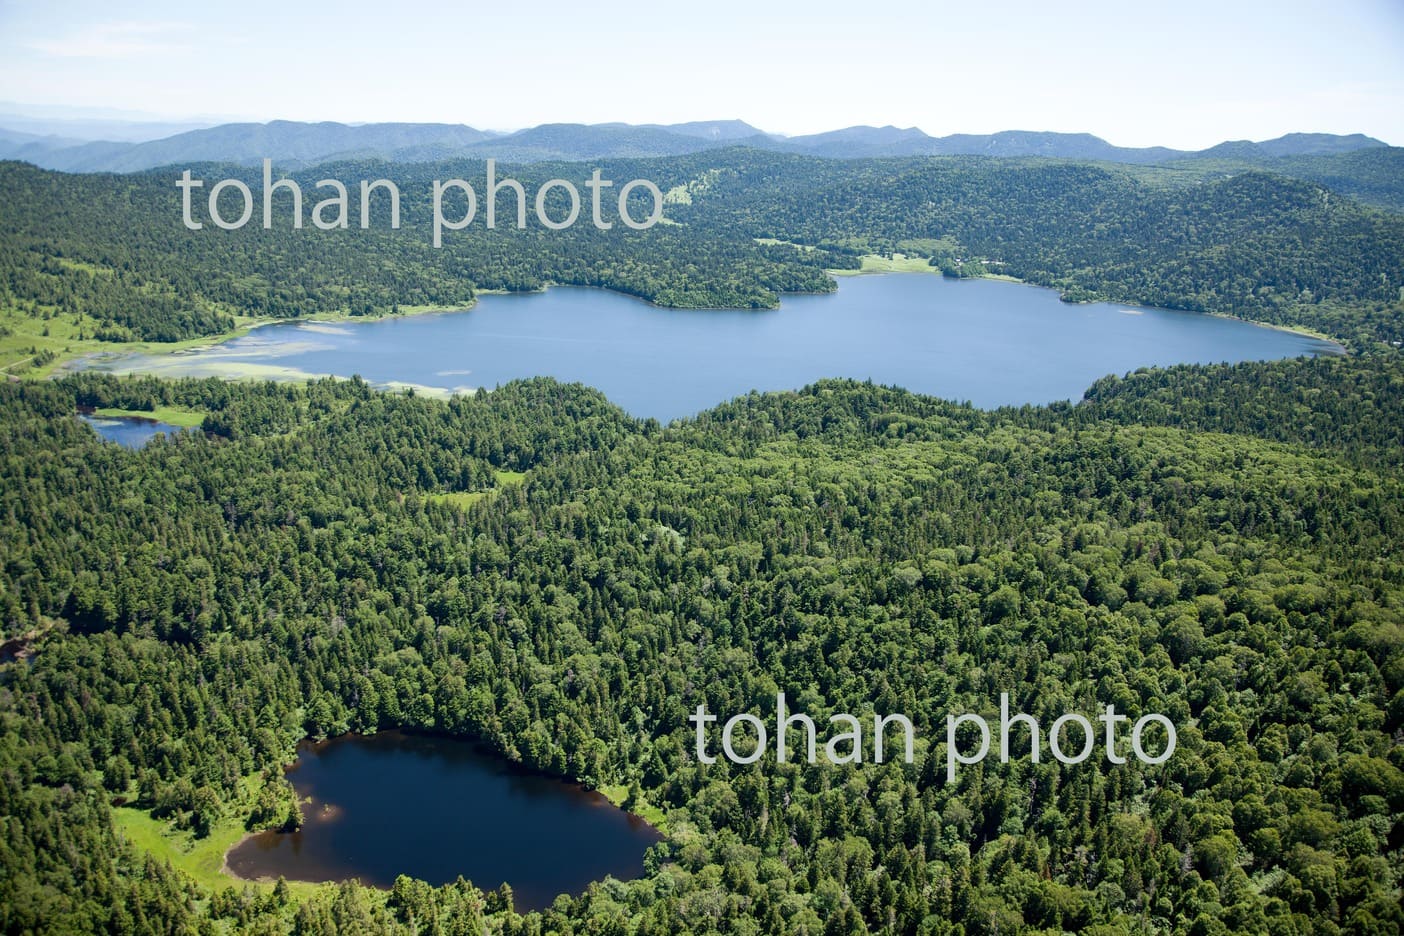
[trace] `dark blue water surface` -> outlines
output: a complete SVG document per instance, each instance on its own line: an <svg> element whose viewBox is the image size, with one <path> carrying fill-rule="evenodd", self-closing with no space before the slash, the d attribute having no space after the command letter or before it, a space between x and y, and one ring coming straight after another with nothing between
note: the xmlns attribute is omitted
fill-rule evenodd
<svg viewBox="0 0 1404 936"><path fill-rule="evenodd" d="M774 311L668 310L600 289L554 287L540 294L486 295L469 311L331 324L280 322L213 349L171 358L120 362L115 369L233 375L253 369L256 373L359 375L377 384L405 383L448 390L495 386L513 379L542 375L591 385L633 414L666 420L690 415L748 391L798 388L826 376L865 379L987 407L1077 399L1098 378L1151 365L1271 359L1340 351L1330 342L1221 317L1104 303L1063 304L1052 290L993 280L951 280L932 274L891 274L843 278L836 294L787 296Z"/></svg>
<svg viewBox="0 0 1404 936"><path fill-rule="evenodd" d="M545 908L559 893L577 893L606 875L628 880L642 875L644 850L661 837L650 826L575 783L527 772L464 741L389 731L370 736L351 735L299 748L299 758L288 776L304 803L305 827L294 833L263 832L246 839L227 854L227 866L241 877L320 881L352 879L388 888L400 873L441 885L462 876L484 890L510 883L518 910Z"/></svg>

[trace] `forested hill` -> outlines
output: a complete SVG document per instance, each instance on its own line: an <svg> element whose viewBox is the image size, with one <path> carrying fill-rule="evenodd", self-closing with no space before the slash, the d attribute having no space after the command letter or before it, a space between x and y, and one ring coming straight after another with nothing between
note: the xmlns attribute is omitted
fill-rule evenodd
<svg viewBox="0 0 1404 936"><path fill-rule="evenodd" d="M1256 169L1315 182L1348 197L1397 212L1404 211L1404 147L1375 147L1335 153L1269 154L1254 146L1245 149L1233 147L1215 148L1196 155L1190 159L1171 161L1168 165L1189 167L1203 171L1227 173Z"/></svg>
<svg viewBox="0 0 1404 936"><path fill-rule="evenodd" d="M739 154L723 166L691 156L699 195L675 216L686 224L733 226L754 234L835 250L900 251L930 257L949 275L1000 273L1058 289L1068 299L1110 298L1172 308L1229 314L1276 324L1305 325L1361 343L1404 339L1404 218L1361 206L1314 184L1254 170L1212 179L1170 170L1050 161L964 158L791 163Z"/></svg>
<svg viewBox="0 0 1404 936"><path fill-rule="evenodd" d="M826 291L834 288L818 259L789 248L761 247L739 233L718 231L702 237L671 224L633 232L615 220L613 231L595 230L584 184L591 168L582 165L532 167L532 174L517 173L531 193L557 173L572 179L587 199L581 221L565 231L550 231L535 222L522 232L508 226L516 216L502 197L504 221L494 232L485 229L485 205L471 228L449 234L442 249L434 250L430 233L432 180L464 175L484 189L484 164L429 165L388 172L386 166L351 162L295 176L305 190L304 230L292 228L290 196L278 195L271 229L263 229L261 215L239 231L223 231L208 223L197 232L183 226L180 194L170 173L70 176L0 163L0 196L7 206L0 218L0 302L33 315L83 316L92 333L118 340L173 341L230 330L234 315L286 317L324 312L367 314L416 305L466 306L477 289L533 290L549 283L601 286L677 307L773 308L779 291ZM358 195L358 181L389 175L403 191L403 229L392 231L387 198L376 201L370 229L359 229L359 200L350 205L350 229L325 231L312 227L311 207L327 194L314 186L331 171ZM548 202L552 218L566 216L565 193L557 188ZM653 206L636 193L633 217L646 219ZM232 169L205 165L195 169L217 180ZM236 172L258 193L262 178L246 169Z"/></svg>
<svg viewBox="0 0 1404 936"><path fill-rule="evenodd" d="M1404 280L1404 218L1364 207L1317 185L1252 170L1224 177L1182 170L1051 161L948 157L839 161L731 148L663 159L601 161L607 179L650 178L668 193L665 222L645 231L595 230L585 204L581 221L568 230L485 228L484 209L469 229L447 233L442 250L431 248L429 199L432 180L463 177L483 189L484 164L463 162L405 165L347 162L293 174L306 193L309 218L319 179L396 179L405 197L403 230L390 231L383 201L375 207L370 231L358 230L359 206L353 197L350 231L292 230L286 194L277 195L271 231L261 228L261 212L241 231L185 230L173 174L61 175L14 163L0 164L0 305L34 321L56 316L64 327L34 346L62 353L67 336L168 342L229 331L238 315L287 316L336 311L360 315L411 306L464 304L477 289L533 289L549 283L603 286L674 307L774 307L781 292L832 290L825 268L856 268L859 254L900 252L929 258L949 275L1004 274L1058 289L1069 299L1107 298L1310 327L1363 347L1404 339L1400 293ZM544 164L498 168L525 183L529 194L550 177L573 179L581 189L594 164ZM212 181L233 173L259 192L262 180L251 170L205 165L195 173ZM559 187L547 204L557 219L567 210ZM648 216L647 196L635 189L634 217Z"/></svg>
<svg viewBox="0 0 1404 936"><path fill-rule="evenodd" d="M360 380L290 385L79 378L0 385L0 616L23 659L0 666L0 931L370 933L632 933L1398 933L1404 787L1404 473L1387 451L1404 409L1404 368L1395 358L1171 370L1099 385L1084 406L984 412L891 389L841 382L740 399L668 429L630 419L593 391L539 379L448 402L372 391ZM283 888L204 890L119 839L137 809L192 835L283 821L277 769L299 738L394 726L467 734L542 770L633 788L635 801L666 813L668 834L638 882L601 884L542 913L515 914L506 893L401 882L388 894L348 884L296 897ZM715 712L765 711L778 689L821 721L831 711L910 713L922 739L913 765L696 764L685 716L702 700ZM989 761L946 782L940 735L946 712L997 712L999 691L1046 722L1067 711L1164 712L1179 728L1179 748L1164 765ZM78 404L198 409L210 431L157 440L138 452L101 442L71 414Z"/></svg>
<svg viewBox="0 0 1404 936"><path fill-rule="evenodd" d="M1090 387L1076 415L1088 420L1113 419L1117 421L1250 435L1311 450L1326 449L1343 460L1367 464L1404 465L1404 411L1398 407L1404 376L1396 367L1359 367L1343 361L1294 359L1274 362L1231 365L1183 365L1164 370L1144 369L1124 378L1106 377Z"/></svg>

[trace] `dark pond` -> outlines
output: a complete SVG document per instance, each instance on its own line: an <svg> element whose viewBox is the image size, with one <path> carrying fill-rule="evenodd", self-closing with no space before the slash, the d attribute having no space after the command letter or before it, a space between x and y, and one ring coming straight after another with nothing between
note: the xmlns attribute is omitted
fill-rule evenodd
<svg viewBox="0 0 1404 936"><path fill-rule="evenodd" d="M661 837L652 827L577 784L528 772L465 741L387 731L371 736L352 735L300 747L298 760L287 775L304 802L305 827L295 833L258 833L229 851L226 862L233 873L248 879L285 877L291 880L326 881L354 878L372 886L389 887L400 873L441 885L462 876L486 891L509 882L519 911L547 907L558 894L582 892L590 882L609 876L627 880L642 875L644 850Z"/></svg>

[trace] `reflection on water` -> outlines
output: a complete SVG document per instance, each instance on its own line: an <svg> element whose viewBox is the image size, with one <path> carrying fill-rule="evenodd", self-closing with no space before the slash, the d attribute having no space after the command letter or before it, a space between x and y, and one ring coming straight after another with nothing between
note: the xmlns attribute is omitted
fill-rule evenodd
<svg viewBox="0 0 1404 936"><path fill-rule="evenodd" d="M519 910L545 907L560 893L576 893L605 876L627 879L642 875L644 850L661 838L654 828L575 783L529 773L464 741L389 731L370 736L349 736L299 747L299 759L287 775L304 802L305 827L293 833L262 832L249 837L228 853L227 866L240 877L322 881L352 879L388 888L400 873L441 885L462 876L486 891L509 882Z"/></svg>
<svg viewBox="0 0 1404 936"><path fill-rule="evenodd" d="M96 416L89 413L80 413L78 417L88 424L104 439L135 449L140 448L158 433L169 434L182 431L181 427L155 420L132 417L112 417Z"/></svg>
<svg viewBox="0 0 1404 936"><path fill-rule="evenodd" d="M668 419L687 416L754 389L794 389L828 376L864 379L987 407L1077 399L1096 379L1145 366L1268 359L1340 352L1339 346L1318 339L1221 317L1104 303L1065 305L1052 290L993 280L951 280L927 273L846 277L835 294L787 296L778 311L668 310L601 289L555 287L540 293L482 296L473 310L327 325L279 323L214 348L179 355L126 357L87 365L118 372L290 378L327 374L358 375L379 386L409 386L444 393L498 385L516 378L548 376L593 386L634 415Z"/></svg>

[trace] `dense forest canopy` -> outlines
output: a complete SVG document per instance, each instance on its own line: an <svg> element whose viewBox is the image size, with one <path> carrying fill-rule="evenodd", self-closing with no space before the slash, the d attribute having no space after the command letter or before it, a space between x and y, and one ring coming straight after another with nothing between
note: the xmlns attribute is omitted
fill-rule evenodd
<svg viewBox="0 0 1404 936"><path fill-rule="evenodd" d="M464 305L481 289L531 290L552 283L607 287L672 307L774 307L784 291L825 291L835 288L825 269L855 269L860 254L900 252L926 258L948 275L1004 274L1058 289L1070 300L1101 298L1233 315L1271 323L1310 327L1365 348L1403 339L1404 217L1363 206L1321 184L1255 170L1147 167L1041 159L938 157L836 160L734 148L665 158L600 160L607 179L650 179L668 194L664 222L644 231L594 229L584 183L596 164L563 163L499 166L533 193L549 178L571 179L586 196L583 222L563 231L485 227L484 213L434 251L429 230L432 180L468 179L485 199L485 164L477 160L395 165L354 160L291 173L307 197L305 228L293 230L287 193L276 194L272 229L260 227L262 174L254 168L208 165L189 167L209 184L226 177L244 179L258 204L254 223L236 231L184 228L175 169L125 175L64 175L17 163L0 165L0 303L31 316L73 322L87 338L169 342L227 332L238 315L283 317L332 312L360 315L419 305ZM330 194L314 184L325 177L356 185L383 177L396 181L404 197L402 230L391 231L384 201L376 204L370 229L361 231L354 201L348 230L318 231L311 223L311 205ZM564 194L556 187L547 202L554 218L565 216ZM636 189L633 217L648 217L652 199ZM514 218L513 195L502 194L500 216Z"/></svg>
<svg viewBox="0 0 1404 936"><path fill-rule="evenodd" d="M670 428L631 419L590 389L537 379L446 402L374 391L358 380L288 385L84 377L0 385L0 625L24 655L0 669L0 928L8 932L581 933L1398 933L1404 770L1404 474L1404 372L1396 356L1172 369L1100 381L1083 404L985 412L876 385L829 381L795 392L745 396ZM394 726L469 735L524 763L598 784L623 784L667 817L668 841L651 852L643 880L601 883L540 913L516 914L508 892L401 881L387 894L348 884L297 897L286 888L203 888L123 841L112 825L118 798L198 836L230 815L256 826L296 822L277 774L297 739ZM992 712L1003 689L1041 719L1069 711L1165 712L1178 724L1180 747L1166 765L987 761L946 783L939 720L947 710ZM779 691L818 718L835 711L908 713L920 729L916 763L700 765L690 755L690 711L753 712ZM78 405L201 410L207 430L158 439L137 452L101 441L72 415Z"/></svg>
<svg viewBox="0 0 1404 936"><path fill-rule="evenodd" d="M1057 289L1070 300L1105 298L1314 328L1363 344L1401 339L1401 287L1404 283L1404 224L1399 216L1363 207L1316 184L1255 171L1213 177L1164 169L1057 161L966 158L810 162L777 168L769 159L740 157L721 167L693 157L700 178L707 180L702 196L676 215L683 223L737 227L752 233L836 251L903 252L929 257L948 275L1004 274Z"/></svg>
<svg viewBox="0 0 1404 936"><path fill-rule="evenodd" d="M772 308L786 291L824 291L868 254L920 256L947 276L1004 275L1057 289L1069 300L1108 299L1224 314L1329 333L1362 354L1349 358L1141 371L1096 382L1081 403L985 411L870 384L830 381L789 393L751 394L669 427L630 418L593 389L536 379L445 401L373 390L360 379L283 384L81 376L0 386L0 930L18 933L739 933L1399 933L1404 796L1404 370L1404 218L1352 200L1397 201L1389 153L1260 161L1232 151L1170 167L957 156L835 160L736 147L657 158L499 166L533 193L548 179L651 179L666 193L665 221L645 231L574 226L485 229L482 161L334 163L292 173L307 200L301 231L278 195L271 227L185 229L175 171L71 176L0 162L0 335L17 371L70 348L210 338L252 319L466 305L479 290L603 286L676 308ZM638 882L604 881L541 912L518 913L509 890L400 880L388 894L351 883L314 890L197 880L138 846L132 816L196 843L223 829L295 828L302 813L282 770L300 739L397 727L469 737L533 768L621 791L666 828ZM947 780L944 715L969 710L997 719L1000 692L1046 725L1065 712L1165 713L1180 743L1166 764L987 760ZM907 714L917 726L912 764L698 763L688 714L766 712L779 692L821 723L833 712ZM402 230L378 201L368 230L312 227L318 180L386 177L403 193ZM73 413L81 407L194 412L203 426L130 450L101 441ZM429 225L433 179L478 185L479 219L434 250ZM207 181L241 177L262 203L257 167L187 166ZM27 350L10 328L22 324L45 342Z"/></svg>

